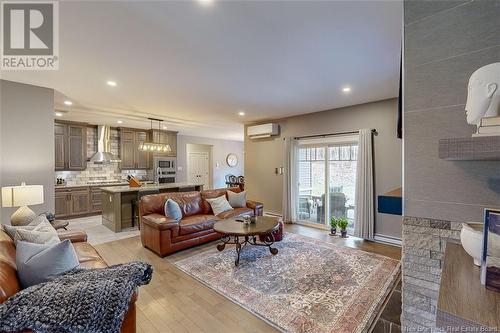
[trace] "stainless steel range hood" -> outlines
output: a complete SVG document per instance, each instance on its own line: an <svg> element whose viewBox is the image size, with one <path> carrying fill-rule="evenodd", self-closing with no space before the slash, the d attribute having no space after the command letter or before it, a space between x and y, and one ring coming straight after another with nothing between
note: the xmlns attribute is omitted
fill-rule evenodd
<svg viewBox="0 0 500 333"><path fill-rule="evenodd" d="M113 154L111 153L110 138L110 126L103 126L99 125L97 133L98 137L97 146L97 152L91 157L90 161L97 164L101 164L117 162L121 162L121 160Z"/></svg>

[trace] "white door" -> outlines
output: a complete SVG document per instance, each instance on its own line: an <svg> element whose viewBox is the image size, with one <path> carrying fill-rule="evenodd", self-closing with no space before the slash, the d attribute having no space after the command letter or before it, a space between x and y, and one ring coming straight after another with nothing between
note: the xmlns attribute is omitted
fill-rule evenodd
<svg viewBox="0 0 500 333"><path fill-rule="evenodd" d="M188 155L188 179L190 183L197 184L202 184L204 189L210 189L209 168L209 156L208 152L190 152Z"/></svg>

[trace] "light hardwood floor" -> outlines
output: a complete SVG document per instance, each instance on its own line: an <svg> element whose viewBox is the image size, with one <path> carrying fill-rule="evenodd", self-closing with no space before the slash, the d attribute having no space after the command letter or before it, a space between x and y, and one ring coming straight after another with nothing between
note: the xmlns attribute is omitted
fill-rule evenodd
<svg viewBox="0 0 500 333"><path fill-rule="evenodd" d="M232 333L241 332L279 332L259 318L205 286L179 270L174 266L173 262L204 250L208 247L214 247L216 243L210 243L172 255L162 259L152 252L142 247L139 236L97 245L96 247L99 252L109 264L113 264L137 260L143 260L152 264L155 271L151 283L140 288L137 304L137 332L205 332L209 333L218 332L228 332ZM400 260L400 249L392 246L368 242L354 238L342 239L330 236L324 231L297 225L286 225L286 231L300 234L339 244L385 255Z"/></svg>

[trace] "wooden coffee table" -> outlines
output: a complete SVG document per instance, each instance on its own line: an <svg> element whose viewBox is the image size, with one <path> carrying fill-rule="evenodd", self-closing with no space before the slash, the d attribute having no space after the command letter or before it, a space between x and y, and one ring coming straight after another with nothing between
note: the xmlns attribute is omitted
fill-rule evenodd
<svg viewBox="0 0 500 333"><path fill-rule="evenodd" d="M215 223L214 228L215 231L223 235L221 239L221 243L216 246L219 251L224 251L226 244L234 244L236 249L237 256L234 264L238 267L240 259L240 254L244 247L248 244L256 246L265 246L269 248L271 254L275 255L279 252L277 248L272 247L275 241L272 231L279 225L278 220L275 218L264 216L259 216L255 218L255 223L247 224L238 221L234 218L228 219ZM265 235L264 240L260 241L257 236L261 235Z"/></svg>

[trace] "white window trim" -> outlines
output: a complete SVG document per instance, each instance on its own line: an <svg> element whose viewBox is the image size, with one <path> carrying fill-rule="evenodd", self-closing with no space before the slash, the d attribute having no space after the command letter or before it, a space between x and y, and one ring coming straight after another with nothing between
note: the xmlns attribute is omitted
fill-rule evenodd
<svg viewBox="0 0 500 333"><path fill-rule="evenodd" d="M316 138L308 139L304 139L298 140L298 146L301 147L307 146L316 147L325 147L325 176L327 180L330 172L328 165L329 160L328 157L328 148L332 145L354 144L358 144L359 140L359 135L355 134L353 135L343 135L327 137ZM325 215L325 224L319 224L305 220L298 219L294 223L304 225L313 226L322 229L328 229L328 222ZM329 200L326 200L325 205L325 212L329 212ZM328 191L328 181L325 181L325 193L329 192ZM299 162L297 160L295 163Z"/></svg>

